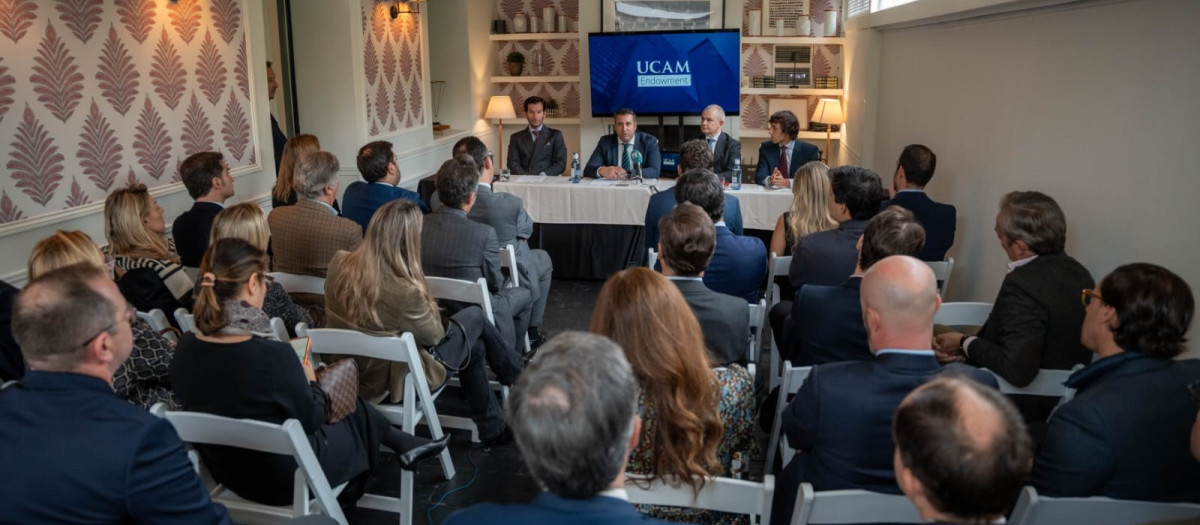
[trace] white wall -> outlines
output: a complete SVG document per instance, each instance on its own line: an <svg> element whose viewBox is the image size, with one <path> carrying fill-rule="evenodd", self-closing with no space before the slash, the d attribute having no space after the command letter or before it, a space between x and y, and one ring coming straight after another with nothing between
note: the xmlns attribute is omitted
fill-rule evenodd
<svg viewBox="0 0 1200 525"><path fill-rule="evenodd" d="M1195 146L1200 109L1195 97L1200 91L1200 2L1189 0L1141 0L1125 2L1090 2L937 25L880 32L879 96L875 108L875 133L872 156L863 160L888 180L901 147L909 143L925 143L939 155L938 171L928 189L933 199L953 203L959 210L958 234L950 255L958 260L948 300L992 300L1005 273L1006 260L993 231L998 199L1010 190L1039 190L1056 198L1068 217L1068 250L1098 278L1124 262L1145 261L1160 264L1182 275L1193 287L1200 286L1200 249L1189 232L1200 220L1200 176L1200 149Z"/></svg>

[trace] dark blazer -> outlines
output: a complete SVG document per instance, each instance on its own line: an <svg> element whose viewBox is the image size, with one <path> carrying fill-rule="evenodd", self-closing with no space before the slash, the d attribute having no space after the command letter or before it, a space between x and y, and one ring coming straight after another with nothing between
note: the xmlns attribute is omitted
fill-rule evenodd
<svg viewBox="0 0 1200 525"><path fill-rule="evenodd" d="M597 169L603 166L621 166L621 149L616 134L609 134L600 138L595 149L584 168L583 175L587 177L598 178ZM644 178L658 178L662 163L660 149L658 141L653 135L635 130L634 149L642 153L642 174Z"/></svg>
<svg viewBox="0 0 1200 525"><path fill-rule="evenodd" d="M559 176L563 174L567 166L567 152L563 136L560 131L543 125L538 137L537 144L533 143L532 134L527 126L522 130L511 135L507 153L507 161L506 165L512 174L530 174L535 175L544 172L549 176Z"/></svg>
<svg viewBox="0 0 1200 525"><path fill-rule="evenodd" d="M894 411L907 394L934 377L945 374L961 374L993 387L997 386L995 378L986 372L967 365L956 363L941 367L932 353L925 355L885 353L867 361L833 363L815 366L799 391L783 411L782 430L789 446L800 452L777 478L772 511L772 523L786 523L790 520L798 486L803 482L810 482L816 490L861 489L899 495L893 471L894 444L891 432L891 422Z"/></svg>
<svg viewBox="0 0 1200 525"><path fill-rule="evenodd" d="M170 423L116 396L109 385L101 379L80 374L30 371L21 382L0 392L0 449L7 452L0 455L0 491L5 502L1 520L7 523L148 523L219 524L232 523L224 507L213 504L192 466L183 445Z"/></svg>
<svg viewBox="0 0 1200 525"><path fill-rule="evenodd" d="M840 224L837 229L813 233L802 237L795 247L789 269L789 281L796 290L807 284L834 286L840 285L854 272L858 259L857 241L865 229L868 220L850 220Z"/></svg>
<svg viewBox="0 0 1200 525"><path fill-rule="evenodd" d="M755 237L734 235L727 226L716 226L716 244L713 256L703 278L703 282L708 288L718 292L743 298L749 303L757 303L759 299L759 289L765 279L767 268L767 255L766 248L762 240Z"/></svg>
<svg viewBox="0 0 1200 525"><path fill-rule="evenodd" d="M851 277L839 286L806 285L797 292L786 326L781 357L791 360L794 366L806 366L835 362L872 360L862 316L860 301L861 277Z"/></svg>
<svg viewBox="0 0 1200 525"><path fill-rule="evenodd" d="M1003 281L990 315L975 339L967 347L968 362L979 367L988 368L1014 385L1023 386L1029 384L1041 369L1068 369L1075 365L1088 362L1093 354L1080 343L1080 331L1085 311L1080 299L1081 289L1094 287L1094 282L1087 269L1066 254L1041 255L1006 275ZM1021 396L1013 400L1029 422L1045 421L1056 402L1054 398L1032 398Z"/></svg>
<svg viewBox="0 0 1200 525"><path fill-rule="evenodd" d="M756 183L760 185L765 184L774 170L778 167L780 154L780 145L769 140L761 143L760 146L755 178ZM820 160L820 152L817 147L808 143L797 139L794 143L791 156L789 160L787 178L791 179L798 168L809 161Z"/></svg>
<svg viewBox="0 0 1200 525"><path fill-rule="evenodd" d="M548 525L563 524L593 525L626 524L666 524L642 514L630 503L621 499L604 496L596 496L586 499L567 499L548 491L538 494L530 504L502 505L491 503L483 503L455 512L445 521L445 525L470 525L477 524L500 525Z"/></svg>
<svg viewBox="0 0 1200 525"><path fill-rule="evenodd" d="M924 228L926 233L926 240L924 246L917 256L921 259L927 261L944 261L947 252L953 244L956 227L956 208L952 205L938 203L929 198L925 191L909 190L902 190L896 194L893 199L885 201L881 204L881 210L893 205L898 205L911 211Z"/></svg>
<svg viewBox="0 0 1200 525"><path fill-rule="evenodd" d="M19 347L14 338L11 327L14 301L19 290L0 280L0 384L4 381L20 379L25 375L27 367Z"/></svg>
<svg viewBox="0 0 1200 525"><path fill-rule="evenodd" d="M671 277L672 281L678 288L699 322L713 366L726 366L732 363L745 365L750 336L748 308L747 302L737 297L712 291L705 286L703 282L686 278L677 278Z"/></svg>
<svg viewBox="0 0 1200 525"><path fill-rule="evenodd" d="M723 180L727 180L732 174L735 159L740 160L741 156L741 146L740 141L733 139L729 134L722 131L717 139L713 153L714 158L712 170L720 176ZM704 140L707 145L707 137L702 134L699 138Z"/></svg>
<svg viewBox="0 0 1200 525"><path fill-rule="evenodd" d="M172 235L175 240L176 249L180 257L180 264L185 267L198 268L209 243L211 227L216 215L225 208L220 204L209 202L195 202L190 210L183 213L174 220L172 231Z"/></svg>
<svg viewBox="0 0 1200 525"><path fill-rule="evenodd" d="M1151 358L1135 352L1126 352L1099 360L1073 374L1067 385L1079 388L1075 398L1057 409L1050 418L1046 435L1038 451L1031 482L1043 495L1065 497L1101 496L1118 499L1200 503L1200 466L1190 454L1187 441L1197 410L1185 390L1185 385L1200 378L1200 361L1193 359L1174 361Z"/></svg>
<svg viewBox="0 0 1200 525"><path fill-rule="evenodd" d="M277 120L272 113L270 118L272 130L273 151L275 162L275 168L277 172L281 162L284 148L288 139L281 129Z"/></svg>
<svg viewBox="0 0 1200 525"><path fill-rule="evenodd" d="M336 215L320 202L302 199L294 205L273 209L267 217L272 236L271 243L274 271L325 277L329 262L338 250L353 251L362 243L363 229L352 220Z"/></svg>
<svg viewBox="0 0 1200 525"><path fill-rule="evenodd" d="M373 215L378 208L393 200L404 199L412 201L418 205L423 213L429 213L430 209L421 199L416 192L386 183L370 183L363 181L355 181L348 186L343 195L343 216L352 220L360 225L364 233Z"/></svg>
<svg viewBox="0 0 1200 525"><path fill-rule="evenodd" d="M675 206L674 192L664 190L651 195L645 216L645 231L646 247L656 249L659 238L658 223L662 217L670 214ZM744 235L740 203L736 196L726 193L723 217L727 227L737 236Z"/></svg>

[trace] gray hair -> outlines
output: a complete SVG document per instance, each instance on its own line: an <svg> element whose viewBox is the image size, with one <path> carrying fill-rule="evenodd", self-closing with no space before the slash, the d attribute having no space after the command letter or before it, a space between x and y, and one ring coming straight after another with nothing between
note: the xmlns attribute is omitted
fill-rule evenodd
<svg viewBox="0 0 1200 525"><path fill-rule="evenodd" d="M716 113L718 120L724 121L726 117L725 112L721 106L716 104L710 104L703 109L702 112L714 111Z"/></svg>
<svg viewBox="0 0 1200 525"><path fill-rule="evenodd" d="M294 174L293 187L299 197L310 200L314 200L320 197L324 188L335 183L340 164L336 156L326 151L317 151L304 156L299 160Z"/></svg>
<svg viewBox="0 0 1200 525"><path fill-rule="evenodd" d="M581 332L565 332L548 342L518 380L508 400L508 416L517 444L531 473L547 490L566 498L578 499L591 497L606 489L621 472L628 452L628 444L632 434L638 388L632 369L619 346L607 337Z"/></svg>
<svg viewBox="0 0 1200 525"><path fill-rule="evenodd" d="M21 292L15 302L12 324L13 334L26 360L44 370L67 371L75 369L84 355L85 344L100 333L113 331L116 306L90 284L94 281L106 278L101 268L88 263L81 263L50 271L39 276Z"/></svg>
<svg viewBox="0 0 1200 525"><path fill-rule="evenodd" d="M1001 198L998 227L1007 238L1009 242L1024 241L1033 252L1039 255L1051 255L1061 253L1065 250L1066 224L1065 215L1056 201L1048 195L1034 191L1013 191Z"/></svg>

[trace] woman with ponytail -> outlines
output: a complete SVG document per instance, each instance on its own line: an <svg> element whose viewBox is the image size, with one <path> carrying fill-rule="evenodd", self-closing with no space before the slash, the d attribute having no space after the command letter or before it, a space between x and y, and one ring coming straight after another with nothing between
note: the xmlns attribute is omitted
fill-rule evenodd
<svg viewBox="0 0 1200 525"><path fill-rule="evenodd" d="M448 437L435 441L418 438L393 427L375 408L359 400L355 411L336 423L329 424L326 417L326 398L308 359L300 360L289 344L271 339L268 316L260 310L268 288L267 259L264 251L244 240L229 237L212 242L201 263L201 290L193 310L198 334L186 334L180 342L171 369L171 378L182 407L186 410L277 423L296 418L303 427L331 486L350 483L338 499L344 507L352 507L365 490L365 481L380 460L380 443L398 452L402 468L412 469L418 461L437 455L448 444ZM246 499L270 505L291 504L294 463L290 457L222 447L200 447L201 456L215 479Z"/></svg>

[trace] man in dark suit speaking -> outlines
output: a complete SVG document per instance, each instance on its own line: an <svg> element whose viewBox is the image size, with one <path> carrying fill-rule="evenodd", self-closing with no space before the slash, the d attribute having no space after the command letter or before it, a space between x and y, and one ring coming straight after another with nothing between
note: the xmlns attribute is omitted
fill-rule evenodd
<svg viewBox="0 0 1200 525"><path fill-rule="evenodd" d="M893 177L893 183L890 189L892 199L882 202L881 210L894 204L911 210L926 231L927 237L925 245L918 257L927 261L942 261L953 243L956 227L956 210L953 205L938 203L928 197L924 189L931 179L936 168L936 156L928 147L918 144L906 146L897 162L897 167Z"/></svg>
<svg viewBox="0 0 1200 525"><path fill-rule="evenodd" d="M784 109L769 116L769 128L770 140L761 143L760 147L755 179L756 184L779 188L790 187L791 179L798 168L809 161L820 160L820 152L817 147L802 141L796 140L799 132L799 121L795 114Z"/></svg>
<svg viewBox="0 0 1200 525"><path fill-rule="evenodd" d="M714 104L706 107L701 114L701 131L704 139L713 157L711 168L722 180L729 180L733 173L735 160L740 160L741 154L741 146L739 141L734 139L727 133L723 132L723 125L725 117L725 111L718 105Z"/></svg>
<svg viewBox="0 0 1200 525"><path fill-rule="evenodd" d="M544 173L550 176L562 176L567 164L567 151L562 133L543 124L545 115L543 98L533 96L524 100L524 109L528 127L511 135L507 155L507 166L512 174L537 174Z"/></svg>
<svg viewBox="0 0 1200 525"><path fill-rule="evenodd" d="M631 109L623 108L617 110L614 115L614 125L615 133L601 137L584 170L583 176L594 178L620 179L627 178L634 172L634 166L640 166L643 178L658 178L661 167L661 154L658 141L654 136L637 130L636 115ZM637 156L641 156L641 163L637 162Z"/></svg>

